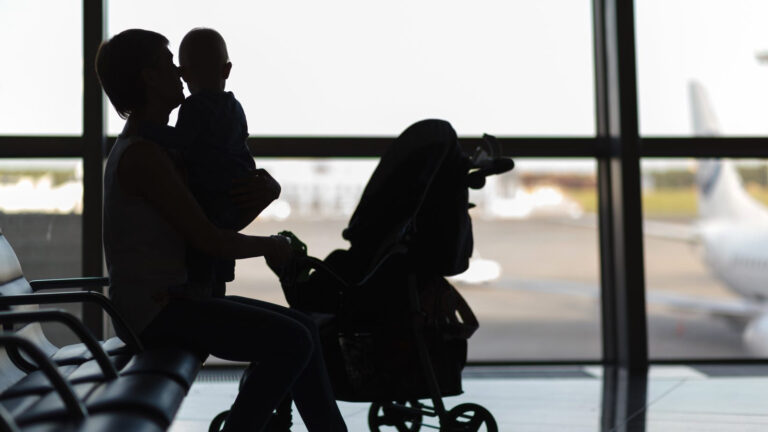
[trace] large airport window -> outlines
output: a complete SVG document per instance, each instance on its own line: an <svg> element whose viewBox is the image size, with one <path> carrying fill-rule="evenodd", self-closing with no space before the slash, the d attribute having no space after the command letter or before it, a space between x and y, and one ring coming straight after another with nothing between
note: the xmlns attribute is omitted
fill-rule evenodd
<svg viewBox="0 0 768 432"><path fill-rule="evenodd" d="M768 245L768 164L761 160L700 159L656 159L642 161L647 301L650 355L654 359L768 357L768 321L764 307L767 297Z"/></svg>
<svg viewBox="0 0 768 432"><path fill-rule="evenodd" d="M634 3L636 12L638 93L641 135L650 136L683 136L702 135L690 119L698 114L692 101L701 98L701 94L708 93L712 109L718 114L718 130L724 135L768 135L768 40L768 30L762 18L768 14L768 3L760 0L730 1L668 0L639 0Z"/></svg>
<svg viewBox="0 0 768 432"><path fill-rule="evenodd" d="M81 252L83 193L83 166L80 159L0 159L0 229L13 248L21 264L25 277L29 280L49 278L78 277L82 275ZM71 342L77 340L61 326L53 325L44 328L54 342ZM80 316L80 306L67 304L51 306L64 308Z"/></svg>
<svg viewBox="0 0 768 432"><path fill-rule="evenodd" d="M412 122L425 118L443 118L452 122L460 135L476 135L486 132L500 136L523 135L548 136L592 136L595 132L591 1L587 0L541 0L533 2L490 0L467 2L430 0L415 2L403 0L376 3L347 0L272 2L239 0L217 3L202 1L109 0L108 9L108 34L136 27L158 31L170 39L173 53L187 30L201 26L217 28L227 41L233 68L227 87L240 99L247 115L251 134L261 136L394 136ZM110 109L108 132L116 135L123 124Z"/></svg>
<svg viewBox="0 0 768 432"><path fill-rule="evenodd" d="M518 159L516 168L510 173L491 178L483 189L471 192L470 199L477 206L471 210L475 244L473 257L468 271L449 280L465 298L480 322L480 328L469 342L469 359L475 361L535 360L598 360L601 356L599 277L599 258L596 224L596 164L588 159ZM261 235L273 234L285 229L291 230L306 243L310 254L322 258L335 249L346 249L349 245L341 236L377 163L375 159L258 159L256 164L265 168L283 185L283 196L246 229L246 233ZM261 258L237 261L235 281L228 288L228 292L285 304L284 296L277 279Z"/></svg>
<svg viewBox="0 0 768 432"><path fill-rule="evenodd" d="M0 134L13 135L79 135L82 130L83 59L82 54L82 0L25 0L0 2L0 38L3 42L0 52L4 62L0 72Z"/></svg>

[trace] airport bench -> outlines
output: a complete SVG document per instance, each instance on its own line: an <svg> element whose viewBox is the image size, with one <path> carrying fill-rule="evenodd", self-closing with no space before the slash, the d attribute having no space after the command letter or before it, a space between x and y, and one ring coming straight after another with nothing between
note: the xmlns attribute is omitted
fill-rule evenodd
<svg viewBox="0 0 768 432"><path fill-rule="evenodd" d="M128 432L152 432L168 428L201 367L201 359L194 353L174 348L144 350L139 340L126 325L107 297L96 291L40 292L47 289L102 286L109 281L104 278L83 278L27 282L23 275L17 257L0 231L0 324L6 330L0 334L0 431L89 431L116 430ZM114 325L125 335L126 341L114 338L98 342L78 319L62 310L38 308L42 303L97 303L112 319ZM41 323L56 322L63 325L77 336L80 343L58 348L48 340L42 330Z"/></svg>

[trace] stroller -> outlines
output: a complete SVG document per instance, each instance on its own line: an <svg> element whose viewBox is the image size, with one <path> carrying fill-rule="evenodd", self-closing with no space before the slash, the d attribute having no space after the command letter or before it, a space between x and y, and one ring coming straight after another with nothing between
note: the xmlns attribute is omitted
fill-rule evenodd
<svg viewBox="0 0 768 432"><path fill-rule="evenodd" d="M468 157L459 145L455 131L449 123L439 120L424 120L409 127L390 146L381 158L343 235L352 244L348 250L336 250L323 260L305 256L294 260L294 268L283 275L281 283L290 306L313 316L319 325L324 357L336 399L353 402L371 402L368 418L370 430L376 432L392 427L399 432L418 432L422 425L445 432L478 431L484 424L487 431L496 432L498 428L491 412L479 405L465 402L447 411L441 397L462 394L461 375L467 357L467 340L478 327L478 322L465 300L444 277L461 273L467 269L473 248L472 226L469 214L468 187L478 189L484 186L486 176L510 171L514 165L511 159L497 157L499 150L492 136L484 136L484 148L478 148L473 157ZM278 410L269 430L289 430L291 401L285 401ZM439 419L439 426L423 423L425 416ZM431 405L420 403L421 399L430 399Z"/></svg>

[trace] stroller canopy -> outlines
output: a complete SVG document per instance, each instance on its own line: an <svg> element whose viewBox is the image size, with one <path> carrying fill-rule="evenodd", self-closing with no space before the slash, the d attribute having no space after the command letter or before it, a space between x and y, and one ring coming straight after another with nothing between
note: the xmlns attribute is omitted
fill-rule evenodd
<svg viewBox="0 0 768 432"><path fill-rule="evenodd" d="M466 270L473 246L472 228L468 210L468 193L466 177L471 165L470 160L459 145L456 133L450 123L440 120L424 120L410 126L388 147L371 177L343 235L351 244L350 250L370 258L371 262L379 258L381 253L396 243L408 245L409 257L413 264L425 270L443 275L457 274Z"/></svg>

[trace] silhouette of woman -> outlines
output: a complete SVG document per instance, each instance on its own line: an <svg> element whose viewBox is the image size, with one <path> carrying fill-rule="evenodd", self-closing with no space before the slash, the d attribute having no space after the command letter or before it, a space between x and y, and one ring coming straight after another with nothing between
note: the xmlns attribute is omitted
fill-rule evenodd
<svg viewBox="0 0 768 432"><path fill-rule="evenodd" d="M282 236L262 237L248 236L217 228L208 221L186 186L178 166L160 146L138 135L140 124L166 125L171 111L183 101L183 87L166 38L156 32L134 29L125 31L102 43L96 58L96 70L103 88L116 110L127 121L107 159L104 187L104 246L111 282L109 295L146 347L176 346L230 360L251 362L251 372L244 381L225 424L224 431L259 431L266 425L279 402L290 392L309 431L347 431L334 399L323 361L316 326L306 315L274 304L235 296L212 297L210 287L192 286L186 282L185 252L188 245L210 256L232 259L263 256L271 267L279 271L290 257L290 245ZM263 170L244 180L233 193L247 219L243 226L258 215L281 192L278 183Z"/></svg>

